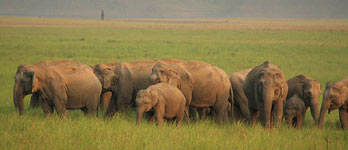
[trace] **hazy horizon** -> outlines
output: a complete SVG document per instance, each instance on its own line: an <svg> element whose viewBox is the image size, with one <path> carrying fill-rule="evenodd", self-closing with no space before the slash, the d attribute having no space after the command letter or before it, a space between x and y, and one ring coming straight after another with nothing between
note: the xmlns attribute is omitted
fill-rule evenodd
<svg viewBox="0 0 348 150"><path fill-rule="evenodd" d="M259 0L220 0L216 1L212 0L154 0L150 1L142 0L101 0L97 1L91 0L8 0L0 0L0 16L23 16L46 17L58 17L81 18L99 18L102 9L104 10L105 18L191 18L289 18L312 19L348 19L348 0Z"/></svg>

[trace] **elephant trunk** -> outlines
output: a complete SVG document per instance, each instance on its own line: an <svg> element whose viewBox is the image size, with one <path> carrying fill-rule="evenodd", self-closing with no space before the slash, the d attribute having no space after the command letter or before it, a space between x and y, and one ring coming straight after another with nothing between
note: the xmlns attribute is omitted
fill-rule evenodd
<svg viewBox="0 0 348 150"><path fill-rule="evenodd" d="M262 98L264 106L263 110L263 114L260 115L263 115L263 120L265 129L266 128L270 128L271 122L271 117L272 101L274 90L273 92L272 88L268 87L268 85L265 85L263 88L262 94Z"/></svg>
<svg viewBox="0 0 348 150"><path fill-rule="evenodd" d="M142 122L141 121L144 111L145 110L141 107L138 107L137 114L137 120L136 124L138 125Z"/></svg>
<svg viewBox="0 0 348 150"><path fill-rule="evenodd" d="M320 128L323 126L324 120L324 119L326 112L327 111L330 104L329 101L328 101L324 99L322 103L321 110L320 109L320 114L318 122L319 129Z"/></svg>
<svg viewBox="0 0 348 150"><path fill-rule="evenodd" d="M156 76L152 74L148 77L148 80L151 85L156 84Z"/></svg>
<svg viewBox="0 0 348 150"><path fill-rule="evenodd" d="M20 83L20 81L18 80L16 80L15 85L13 91L13 99L15 107L15 108L19 110L19 114L22 115L23 115L24 109L24 98L25 94L24 93L24 89Z"/></svg>
<svg viewBox="0 0 348 150"><path fill-rule="evenodd" d="M312 99L310 102L310 106L311 114L313 119L316 124L318 123L318 119L319 115L318 117L319 113L318 108L318 104L316 100Z"/></svg>

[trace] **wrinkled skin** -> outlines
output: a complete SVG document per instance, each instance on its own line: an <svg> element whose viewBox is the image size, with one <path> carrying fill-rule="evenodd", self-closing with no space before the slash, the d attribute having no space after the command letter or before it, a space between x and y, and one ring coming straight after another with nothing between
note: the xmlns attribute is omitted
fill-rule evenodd
<svg viewBox="0 0 348 150"><path fill-rule="evenodd" d="M155 65L152 69L152 73L149 79L152 84L161 83L168 83L173 86L177 87L181 90L185 97L187 102L186 107L205 108L211 107L216 115L216 122L221 123L227 119L226 115L228 107L228 98L232 95L232 91L228 76L224 71L217 67L202 62L196 61L189 61L191 62L180 63L168 65L166 64L159 64Z"/></svg>
<svg viewBox="0 0 348 150"><path fill-rule="evenodd" d="M22 115L24 111L24 97L29 94L33 94L39 101L45 115L49 115L53 113L53 109L55 108L59 116L66 118L67 116L67 110L74 109L80 109L90 116L96 114L102 88L100 83L90 67L86 65L71 61L53 61L51 62L42 62L32 65L24 65L18 66L17 72L15 78L15 83L13 91L13 96L15 108L19 110L19 114Z"/></svg>
<svg viewBox="0 0 348 150"><path fill-rule="evenodd" d="M302 101L303 99L304 105L305 103L306 110L310 107L312 117L316 125L318 122L319 114L319 110L318 106L319 100L321 93L321 85L319 81L313 80L313 79L303 75L299 75L292 78L287 81L288 87L288 91L287 100L295 95L299 96Z"/></svg>
<svg viewBox="0 0 348 150"><path fill-rule="evenodd" d="M323 99L319 118L318 125L320 128L323 126L326 110L330 115L330 112L336 109L339 109L339 116L342 128L346 130L348 129L348 77L347 77L342 80L336 82L328 83L325 90L323 94Z"/></svg>
<svg viewBox="0 0 348 150"><path fill-rule="evenodd" d="M255 125L257 120L257 116L259 115L263 126L269 129L271 126L272 121L271 114L275 114L275 125L277 128L282 118L283 112L283 102L285 101L288 90L288 87L285 78L285 76L282 71L270 62L267 61L262 64L252 69L247 75L243 84L243 89L245 93L248 100L248 104L249 108L250 116L253 126Z"/></svg>
<svg viewBox="0 0 348 150"><path fill-rule="evenodd" d="M233 91L233 115L232 115L237 121L240 120L250 120L250 115L248 105L248 100L245 94L243 89L243 85L245 78L247 75L251 70L252 69L247 69L242 71L233 73L229 75L230 80Z"/></svg>
<svg viewBox="0 0 348 150"><path fill-rule="evenodd" d="M304 101L299 97L296 95L294 95L286 101L284 109L284 116L290 128L295 127L297 128L295 129L301 129L304 118L305 117L306 109Z"/></svg>
<svg viewBox="0 0 348 150"><path fill-rule="evenodd" d="M122 110L128 107L135 107L136 105L135 101L136 95L139 90L145 89L150 86L150 82L148 81L148 77L150 76L152 68L155 64L166 63L172 63L183 62L182 60L168 59L169 60L151 61L139 61L126 63L126 62L119 63L115 65L109 66L111 65L105 65L106 69L97 69L99 68L94 69L94 72L101 72L95 75L101 80L107 78L107 74L111 75L112 71L118 78L115 80L104 81L102 84L113 85L115 86L111 89L112 93L112 97L110 101L109 105L105 114L105 117L112 117L117 110Z"/></svg>
<svg viewBox="0 0 348 150"><path fill-rule="evenodd" d="M160 84L153 85L144 90L140 90L137 94L136 100L137 108L137 124L140 124L144 112L148 112L152 110L154 111L154 116L157 121L158 126L163 124L163 119L171 119L175 118L177 122L177 126L180 126L185 115L185 113L187 117L188 113L189 112L185 111L186 100L184 96L180 90L175 87L170 85L166 83L158 83Z"/></svg>
<svg viewBox="0 0 348 150"><path fill-rule="evenodd" d="M113 70L110 70L119 63L110 63L108 64L99 64L91 67L94 71L94 73L97 77L102 85L103 88L100 102L100 108L102 109L106 109L108 106L111 100L112 96L112 92L116 90L116 85L118 78L118 77Z"/></svg>

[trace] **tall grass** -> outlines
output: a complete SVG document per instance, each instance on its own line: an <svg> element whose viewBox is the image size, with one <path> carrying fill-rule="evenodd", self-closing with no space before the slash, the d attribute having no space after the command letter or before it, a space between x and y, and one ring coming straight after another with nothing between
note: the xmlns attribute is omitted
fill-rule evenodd
<svg viewBox="0 0 348 150"><path fill-rule="evenodd" d="M307 75L322 82L322 91L328 81L340 80L348 75L348 30L336 30L348 26L348 23L344 21L337 25L337 21L295 21L296 28L284 29L272 27L272 25L278 27L281 22L292 22L288 20L272 21L266 31L262 27L267 20L240 20L246 22L246 26L255 26L251 28L234 28L233 22L237 23L239 19L232 19L224 24L211 25L207 24L192 24L142 23L137 22L81 20L34 18L16 18L0 17L0 141L0 149L327 149L345 149L348 145L348 132L340 129L337 110L326 116L324 128L320 129L315 127L309 111L307 113L302 131L288 129L284 122L278 129L265 130L259 125L253 128L243 123L227 123L223 125L218 125L209 119L182 125L179 129L170 123L160 127L144 122L139 126L135 126L135 111L118 113L111 120L103 120L103 110L97 118L87 118L79 111L69 111L69 119L63 120L56 116L45 119L41 109L28 109L30 95L25 98L25 114L20 117L14 108L12 97L13 79L17 66L21 64L30 64L42 61L68 59L91 65L108 62L174 58L188 60L200 60L220 67L229 73L250 68L268 60L279 66L285 74L287 79L299 74ZM318 25L324 26L330 25L327 30L318 29ZM260 23L256 25L250 23Z"/></svg>

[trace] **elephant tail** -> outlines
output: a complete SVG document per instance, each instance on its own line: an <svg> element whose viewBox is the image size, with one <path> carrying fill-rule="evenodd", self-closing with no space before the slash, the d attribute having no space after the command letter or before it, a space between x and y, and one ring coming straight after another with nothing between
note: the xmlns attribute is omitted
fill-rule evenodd
<svg viewBox="0 0 348 150"><path fill-rule="evenodd" d="M235 116L233 116L234 114L233 115L234 111L233 109L234 107L233 108L234 104L233 91L232 87L231 86L230 90L230 94L229 98L230 100L230 104L231 104L228 112L229 112L228 115L231 119Z"/></svg>

